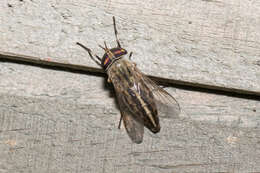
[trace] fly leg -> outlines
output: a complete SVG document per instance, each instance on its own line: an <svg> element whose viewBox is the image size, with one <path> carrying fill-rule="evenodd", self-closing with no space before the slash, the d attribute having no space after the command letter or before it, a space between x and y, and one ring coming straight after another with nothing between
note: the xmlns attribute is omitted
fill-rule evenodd
<svg viewBox="0 0 260 173"><path fill-rule="evenodd" d="M132 59L131 59L133 52L130 52L129 57L130 62ZM134 62L132 62L134 66L135 67L136 67L136 63Z"/></svg>
<svg viewBox="0 0 260 173"><path fill-rule="evenodd" d="M111 80L108 76L107 81L109 83L111 83Z"/></svg>
<svg viewBox="0 0 260 173"><path fill-rule="evenodd" d="M129 60L131 60L131 59L133 52L130 52L129 56Z"/></svg>
<svg viewBox="0 0 260 173"><path fill-rule="evenodd" d="M123 116L121 114L119 123L118 128L119 130L121 128L121 124Z"/></svg>
<svg viewBox="0 0 260 173"><path fill-rule="evenodd" d="M101 58L95 54L93 55L97 58L96 59L94 58L92 54L93 54L91 50L82 44L78 42L76 44L80 46L88 52L92 60L100 66L102 66L101 63Z"/></svg>

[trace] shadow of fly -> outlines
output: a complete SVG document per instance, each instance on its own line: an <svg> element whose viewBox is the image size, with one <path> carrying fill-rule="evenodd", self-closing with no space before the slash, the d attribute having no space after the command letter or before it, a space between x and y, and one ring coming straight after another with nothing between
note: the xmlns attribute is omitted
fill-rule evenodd
<svg viewBox="0 0 260 173"><path fill-rule="evenodd" d="M88 53L92 60L93 60L100 66L104 69L108 76L108 82L113 84L116 94L117 100L121 114L118 128L120 128L122 119L128 134L132 141L138 144L142 142L143 138L144 131L144 127L148 128L152 132L157 134L160 130L160 126L158 114L169 114L166 116L177 116L180 112L180 108L178 102L166 91L141 72L136 66L136 64L130 61L132 55L132 51L129 55L129 60L123 58L128 52L122 47L118 38L118 33L116 27L115 17L113 17L113 23L117 47L111 48L111 49L107 47L106 42L104 42L104 46L99 45L105 52L102 58L95 54L88 48L82 44L77 42L77 44L84 48Z"/></svg>

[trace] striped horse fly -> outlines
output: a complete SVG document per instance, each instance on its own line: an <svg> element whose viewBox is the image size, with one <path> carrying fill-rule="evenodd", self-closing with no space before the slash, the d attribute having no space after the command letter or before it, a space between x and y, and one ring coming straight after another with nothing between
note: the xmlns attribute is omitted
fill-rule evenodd
<svg viewBox="0 0 260 173"><path fill-rule="evenodd" d="M104 69L108 76L108 83L112 82L115 90L118 103L121 114L121 117L119 123L119 129L123 118L124 125L128 134L132 141L139 144L143 141L144 126L150 130L151 132L156 133L160 131L160 126L159 121L158 114L164 113L169 114L176 116L180 113L180 108L178 102L166 91L153 82L153 81L143 74L136 66L136 64L123 58L123 56L127 54L126 50L122 48L118 38L118 33L116 28L115 17L113 17L113 23L117 47L109 49L104 41L104 47L99 45L105 52L102 59L91 51L90 49L80 43L77 42L77 44L85 49L93 60L100 66ZM129 60L132 55L132 51L129 55Z"/></svg>

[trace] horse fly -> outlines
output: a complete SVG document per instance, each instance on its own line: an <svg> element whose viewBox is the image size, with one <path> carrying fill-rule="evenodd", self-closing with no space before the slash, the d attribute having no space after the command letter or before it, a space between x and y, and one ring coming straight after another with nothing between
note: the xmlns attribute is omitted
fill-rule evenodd
<svg viewBox="0 0 260 173"><path fill-rule="evenodd" d="M144 131L144 127L148 128L151 132L156 133L160 131L160 125L159 121L158 114L166 110L167 110L167 114L172 114L170 115L177 116L180 112L180 108L178 103L169 93L159 86L146 76L137 68L135 63L129 61L131 56L132 56L132 51L129 55L129 60L123 58L128 52L123 48L122 48L118 38L118 33L116 27L115 17L113 17L113 23L115 36L117 44L117 47L111 48L111 49L107 47L106 42L104 42L104 47L99 45L105 52L102 59L95 54L88 48L82 44L77 42L77 44L85 49L88 53L92 60L93 60L100 66L104 69L108 76L108 82L113 84L115 90L118 103L121 114L121 116L118 127L120 128L122 118L127 132L132 141L138 144L142 142L143 138ZM167 108L165 109L160 111L162 107Z"/></svg>

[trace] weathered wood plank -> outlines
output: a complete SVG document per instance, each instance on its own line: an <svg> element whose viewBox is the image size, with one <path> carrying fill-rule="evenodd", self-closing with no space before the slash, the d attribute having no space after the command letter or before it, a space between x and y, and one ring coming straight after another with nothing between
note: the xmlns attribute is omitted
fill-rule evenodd
<svg viewBox="0 0 260 173"><path fill-rule="evenodd" d="M79 41L86 44L99 54L102 54L96 45L106 39L112 45L114 40L111 16L116 15L118 23L120 38L127 49L134 52L134 59L145 73L171 79L216 86L260 92L260 65L260 45L258 39L260 35L260 4L256 1L208 1L193 0L189 1L181 0L148 2L140 1L71 1L50 1L15 1L11 2L1 1L1 20L2 24L0 30L0 50L17 53L62 60L77 64L95 64L88 58L84 58L88 54L74 44Z"/></svg>
<svg viewBox="0 0 260 173"><path fill-rule="evenodd" d="M0 172L148 172L260 172L259 123L259 101L224 96L178 89L168 88L169 92L176 96L182 107L182 113L179 119L168 117L161 117L162 131L156 136L146 131L144 141L141 145L132 144L123 128L118 131L119 112L103 78L50 70L8 63L0 63ZM94 65L89 58L84 58L88 54L74 44L77 40L85 43L100 55L96 45L104 40L114 40L111 17L113 15L117 16L120 38L127 49L134 51L134 59L143 71L149 74L167 78L231 87L259 92L259 2L253 1L183 1L158 1L151 3L144 1L42 1L4 1L0 2L1 13L0 42L0 50L39 57L44 57L72 63Z"/></svg>
<svg viewBox="0 0 260 173"><path fill-rule="evenodd" d="M260 101L250 100L192 91L170 88L165 88L176 97L182 107L182 112L179 118L168 117L161 117L162 130L159 134L155 135L145 130L144 142L140 145L133 144L127 135L124 128L118 130L117 127L120 116L110 89L104 86L105 78L57 71L9 63L0 63L1 80L0 87L0 159L0 172L124 172L241 172L256 172L260 170L259 124Z"/></svg>

